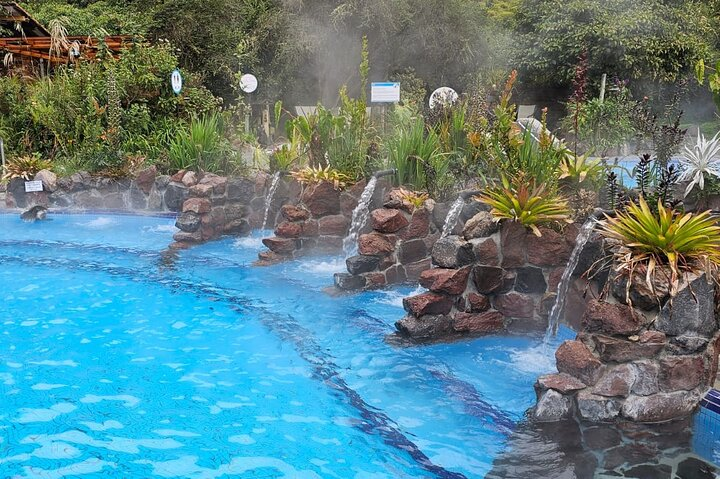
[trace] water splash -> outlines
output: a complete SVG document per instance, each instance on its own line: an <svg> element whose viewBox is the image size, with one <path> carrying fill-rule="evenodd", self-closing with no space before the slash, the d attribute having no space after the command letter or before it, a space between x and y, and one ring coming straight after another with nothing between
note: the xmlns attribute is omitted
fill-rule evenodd
<svg viewBox="0 0 720 479"><path fill-rule="evenodd" d="M444 238L452 233L456 226L465 203L465 198L461 195L459 195L449 210L448 215L444 224L442 233L440 238Z"/></svg>
<svg viewBox="0 0 720 479"><path fill-rule="evenodd" d="M545 336L544 344L548 344L551 339L556 335L559 327L560 317L564 308L567 294L573 274L576 268L585 245L588 241L597 222L595 218L591 217L582 226L576 239L576 243L558 286L557 295L553 306L550 312L548 320L548 327Z"/></svg>
<svg viewBox="0 0 720 479"><path fill-rule="evenodd" d="M112 227L118 224L118 220L114 218L101 216L95 219L91 220L87 222L83 222L75 223L79 226L91 229L103 229Z"/></svg>
<svg viewBox="0 0 720 479"><path fill-rule="evenodd" d="M264 217L262 225L261 230L265 230L267 225L268 218L273 199L278 187L281 176L281 172L276 172L272 178L271 185L268 192L265 203L265 208Z"/></svg>
<svg viewBox="0 0 720 479"><path fill-rule="evenodd" d="M369 206L373 196L377 183L377 179L374 175L368 182L356 207L353 212L351 225L348 234L343 241L343 248L346 258L357 254L357 244L360 233L367 222L369 214Z"/></svg>
<svg viewBox="0 0 720 479"><path fill-rule="evenodd" d="M319 259L301 261L298 265L297 272L319 276L323 276L331 275L334 273L341 272L346 270L346 264L344 258L337 257L329 260L317 260Z"/></svg>

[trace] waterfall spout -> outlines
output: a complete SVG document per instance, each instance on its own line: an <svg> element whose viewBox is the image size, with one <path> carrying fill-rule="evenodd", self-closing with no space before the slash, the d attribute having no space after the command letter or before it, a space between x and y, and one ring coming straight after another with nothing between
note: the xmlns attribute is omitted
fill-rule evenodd
<svg viewBox="0 0 720 479"><path fill-rule="evenodd" d="M444 238L451 234L455 228L458 222L460 215L465 204L465 196L461 193L452 205L449 211L445 221L441 235L441 238Z"/></svg>
<svg viewBox="0 0 720 479"><path fill-rule="evenodd" d="M278 187L281 176L283 176L283 172L276 172L273 176L269 190L265 202L265 208L264 217L261 230L265 230L267 225L268 218L273 199Z"/></svg>
<svg viewBox="0 0 720 479"><path fill-rule="evenodd" d="M371 177L366 186L356 207L353 211L351 225L348 234L343 241L343 248L346 258L347 258L357 253L357 244L359 236L367 221L369 214L369 206L373 196L378 180L378 172ZM386 170L390 172L395 170Z"/></svg>
<svg viewBox="0 0 720 479"><path fill-rule="evenodd" d="M386 169L388 170L383 170L375 172L373 175L374 178L380 178L386 176L392 176L396 175L398 170L396 169Z"/></svg>
<svg viewBox="0 0 720 479"><path fill-rule="evenodd" d="M568 263L563 273L559 284L555 301L548 318L548 325L545 336L546 345L556 334L559 328L560 318L564 308L567 294L573 274L576 268L585 245L588 241L597 222L596 216L594 214L583 224L577 237L575 246L572 252Z"/></svg>

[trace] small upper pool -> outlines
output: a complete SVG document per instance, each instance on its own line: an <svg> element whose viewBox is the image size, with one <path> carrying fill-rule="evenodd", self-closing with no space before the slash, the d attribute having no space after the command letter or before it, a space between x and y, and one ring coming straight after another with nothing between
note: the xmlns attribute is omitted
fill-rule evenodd
<svg viewBox="0 0 720 479"><path fill-rule="evenodd" d="M0 469L2 478L283 478L483 478L527 408L534 404L533 384L538 374L554 370L553 345L545 349L539 338L491 337L465 342L403 349L386 343L385 336L394 331L393 323L402 316L401 298L412 290L408 287L334 298L322 292L343 265L337 258L309 258L267 268L252 267L261 246L259 238L225 239L171 256L162 254L174 231L173 219L134 216L52 215L52 221L29 224L12 215L0 215L0 309L2 316L0 359Z"/></svg>

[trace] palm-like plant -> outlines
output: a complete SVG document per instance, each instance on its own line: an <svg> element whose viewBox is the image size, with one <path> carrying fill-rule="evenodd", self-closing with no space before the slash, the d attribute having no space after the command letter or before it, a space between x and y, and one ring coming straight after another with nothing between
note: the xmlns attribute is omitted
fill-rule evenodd
<svg viewBox="0 0 720 479"><path fill-rule="evenodd" d="M571 213L565 200L561 197L549 192L544 185L534 186L534 182L525 180L519 177L512 182L503 177L501 186L492 186L482 193L475 199L492 207L491 213L496 221L505 219L518 222L531 229L536 236L541 236L539 225L555 222L562 222L571 223Z"/></svg>
<svg viewBox="0 0 720 479"><path fill-rule="evenodd" d="M625 212L618 212L615 217L608 217L601 222L600 231L603 236L618 241L620 244L615 254L616 266L618 273L627 275L631 280L638 266L644 270L648 287L652 290L656 266L668 266L670 273L669 279L671 296L678 291L680 274L720 265L720 228L715 217L708 211L697 214L689 213L683 214L658 202L657 213L652 210L641 195L638 203L630 203Z"/></svg>
<svg viewBox="0 0 720 479"><path fill-rule="evenodd" d="M712 139L708 140L703 135L698 132L698 138L696 144L691 148L686 146L683 154L679 160L684 169L679 178L679 181L690 181L685 191L684 197L688 195L696 185L703 191L704 187L706 176L711 176L720 177L720 148L720 133L716 134Z"/></svg>

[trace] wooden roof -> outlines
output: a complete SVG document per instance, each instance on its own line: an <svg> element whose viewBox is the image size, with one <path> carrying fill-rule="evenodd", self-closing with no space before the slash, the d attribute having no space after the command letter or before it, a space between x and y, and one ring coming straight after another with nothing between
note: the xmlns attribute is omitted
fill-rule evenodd
<svg viewBox="0 0 720 479"><path fill-rule="evenodd" d="M124 45L131 42L131 37L118 35L105 37L101 39L89 36L82 36L66 37L62 43L54 46L51 56L52 39L50 32L42 25L34 19L21 7L14 2L0 1L0 26L18 34L10 37L0 37L0 52L5 52L26 60L41 59L52 65L63 64L79 58L94 59L102 43L112 54L117 54ZM76 55L71 55L71 51L76 51Z"/></svg>
<svg viewBox="0 0 720 479"><path fill-rule="evenodd" d="M94 59L97 54L98 50L103 42L108 50L115 53L119 52L123 46L131 41L130 37L124 36L109 36L102 39L91 37L66 37L67 43L60 47L59 51L50 56L51 41L50 37L0 38L0 51L5 51L16 55L42 59L54 64L67 63L70 59L70 50L77 47L80 58Z"/></svg>
<svg viewBox="0 0 720 479"><path fill-rule="evenodd" d="M50 33L46 28L33 18L24 9L14 2L0 2L0 26L18 33L18 36L35 37L51 37Z"/></svg>

